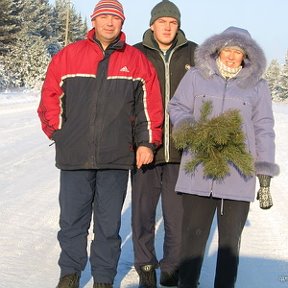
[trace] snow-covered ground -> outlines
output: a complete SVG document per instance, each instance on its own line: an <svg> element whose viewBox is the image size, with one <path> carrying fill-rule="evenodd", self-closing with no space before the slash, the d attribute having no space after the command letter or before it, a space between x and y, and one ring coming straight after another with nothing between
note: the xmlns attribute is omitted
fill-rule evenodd
<svg viewBox="0 0 288 288"><path fill-rule="evenodd" d="M0 271L0 288L50 288L56 286L59 270L57 264L59 248L56 236L58 229L58 219L59 209L58 204L59 172L54 165L54 146L49 147L50 142L42 132L36 111L40 94L36 91L25 91L21 93L0 93ZM242 239L241 254L237 288L288 288L288 170L288 104L274 104L277 152L277 162L281 168L281 174L272 180L271 189L273 196L274 206L269 210L261 210L257 201L253 203ZM137 288L138 278L133 266L133 254L130 223L131 210L129 189L123 212L123 216L121 233L122 239L122 251L114 288ZM217 231L214 223L207 248L207 253L203 266L200 283L201 288L213 288L213 277L215 265L217 246ZM160 208L158 214L156 245L159 257L163 254L161 250L163 231ZM80 287L92 287L93 283L90 274L89 263L82 275Z"/></svg>

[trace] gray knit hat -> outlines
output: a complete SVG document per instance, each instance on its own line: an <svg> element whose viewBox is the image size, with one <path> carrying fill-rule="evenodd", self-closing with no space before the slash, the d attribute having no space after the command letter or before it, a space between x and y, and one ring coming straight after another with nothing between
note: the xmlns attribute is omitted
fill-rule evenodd
<svg viewBox="0 0 288 288"><path fill-rule="evenodd" d="M151 12L150 27L154 22L154 21L161 17L171 17L176 19L180 27L181 22L180 18L182 17L178 8L175 4L168 0L164 0L155 5Z"/></svg>

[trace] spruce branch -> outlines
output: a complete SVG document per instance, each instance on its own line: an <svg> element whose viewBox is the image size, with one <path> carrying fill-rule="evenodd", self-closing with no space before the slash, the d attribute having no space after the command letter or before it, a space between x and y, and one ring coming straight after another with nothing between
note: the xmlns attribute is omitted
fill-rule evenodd
<svg viewBox="0 0 288 288"><path fill-rule="evenodd" d="M218 116L209 119L212 109L212 103L208 101L203 103L201 108L199 121L192 123L184 123L173 131L173 138L178 149L188 149L192 154L193 158L185 166L186 171L193 173L198 165L202 163L204 170L204 175L216 179L222 179L229 174L229 164L233 164L243 176L252 176L254 172L253 161L253 157L246 149L245 140L245 136L241 128L242 124L242 119L239 110L235 109L226 111Z"/></svg>

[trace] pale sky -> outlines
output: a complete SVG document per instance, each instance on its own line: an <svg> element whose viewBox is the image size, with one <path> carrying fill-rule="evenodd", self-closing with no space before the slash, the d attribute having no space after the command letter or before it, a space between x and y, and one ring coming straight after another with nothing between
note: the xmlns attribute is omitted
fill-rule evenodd
<svg viewBox="0 0 288 288"><path fill-rule="evenodd" d="M181 13L181 27L188 39L200 44L207 38L214 34L220 33L230 26L237 26L248 30L253 37L263 49L269 63L272 59L276 59L279 63L283 63L288 49L288 34L287 30L288 24L288 0L243 0L239 1L223 0L174 0L173 2L177 5ZM134 44L142 40L142 36L144 31L149 28L150 15L151 9L161 0L120 0L124 8L126 19L123 28L129 44ZM83 17L87 17L88 26L90 23L90 16L98 0L70 0L73 4L76 10L80 12Z"/></svg>

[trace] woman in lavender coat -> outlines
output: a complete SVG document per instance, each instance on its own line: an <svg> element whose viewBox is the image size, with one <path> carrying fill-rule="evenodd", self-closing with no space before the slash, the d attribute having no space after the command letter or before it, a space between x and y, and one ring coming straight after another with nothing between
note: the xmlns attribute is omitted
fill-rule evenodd
<svg viewBox="0 0 288 288"><path fill-rule="evenodd" d="M192 159L194 154L188 149L183 151L179 175L175 190L182 194L184 213L182 235L182 254L179 274L180 278L178 288L196 288L199 280L206 245L215 212L217 214L218 232L218 250L216 270L214 282L214 288L233 288L236 282L238 266L241 234L248 216L250 202L255 200L256 175L260 183L259 193L269 193L270 179L279 173L279 167L275 164L274 123L270 91L265 80L261 78L266 66L266 61L263 51L251 37L248 31L237 27L230 27L223 32L209 38L196 50L195 59L195 67L189 70L180 83L173 98L168 105L168 111L174 127L173 133L177 134L187 122L193 124L199 122L201 106L207 101L211 102L213 108L210 117L215 117L230 109L237 109L241 115L242 121L241 128L245 137L245 145L248 152L252 157L254 171L253 175L245 176L232 163L228 163L230 172L220 180L205 175L205 167L200 163L192 173L188 172L185 165ZM272 205L270 197L268 205L261 208L268 208Z"/></svg>

